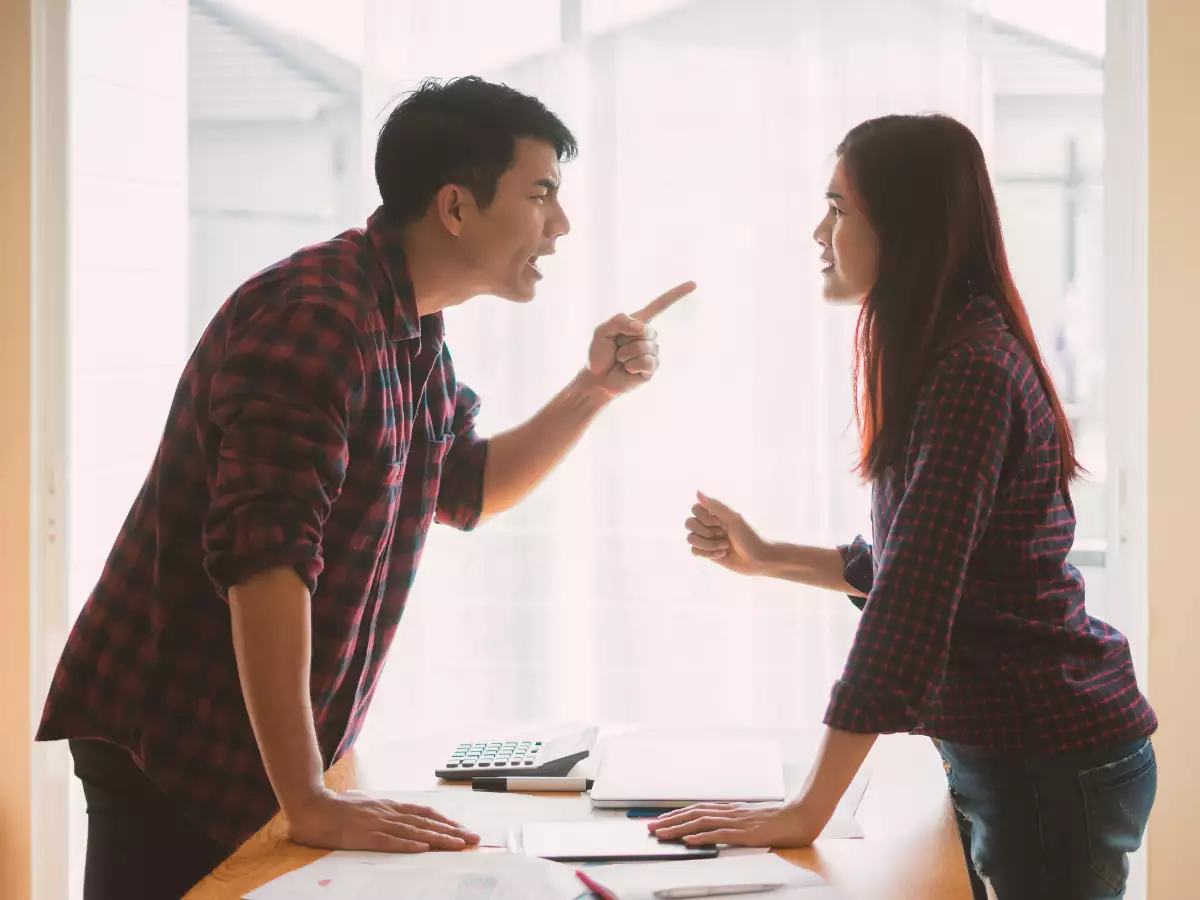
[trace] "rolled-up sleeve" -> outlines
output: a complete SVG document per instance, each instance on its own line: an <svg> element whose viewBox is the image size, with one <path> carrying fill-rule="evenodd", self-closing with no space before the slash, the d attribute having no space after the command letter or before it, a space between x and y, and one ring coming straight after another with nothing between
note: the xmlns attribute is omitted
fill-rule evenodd
<svg viewBox="0 0 1200 900"><path fill-rule="evenodd" d="M1014 382L1008 367L985 349L961 349L938 366L921 394L906 454L907 481L884 545L875 565L873 579L843 675L835 685L825 718L826 725L851 732L880 733L911 731L920 722L923 710L936 696L945 674L952 628L972 554L986 528L1003 465L1013 414Z"/></svg>
<svg viewBox="0 0 1200 900"><path fill-rule="evenodd" d="M321 300L303 301L257 312L230 340L224 360L210 381L209 420L219 443L209 509L202 534L205 570L223 598L230 588L269 568L290 565L313 592L323 566L322 528L341 490L349 460L348 428L363 399L365 376L357 329L344 314Z"/></svg>
<svg viewBox="0 0 1200 900"><path fill-rule="evenodd" d="M874 578L873 546L860 534L851 543L837 546L843 562L843 576L847 584L866 595L870 593ZM849 595L850 601L860 610L865 606L866 596Z"/></svg>
<svg viewBox="0 0 1200 900"><path fill-rule="evenodd" d="M489 442L477 434L476 423L481 403L476 394L464 385L458 384L452 429L455 436L443 466L441 483L438 494L436 522L469 532L479 523L483 509L484 474Z"/></svg>

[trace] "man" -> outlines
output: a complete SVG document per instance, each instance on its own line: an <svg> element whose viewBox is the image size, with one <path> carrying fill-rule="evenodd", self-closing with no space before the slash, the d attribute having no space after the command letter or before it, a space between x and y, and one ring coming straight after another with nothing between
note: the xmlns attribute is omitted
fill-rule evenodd
<svg viewBox="0 0 1200 900"><path fill-rule="evenodd" d="M537 264L570 229L558 197L561 164L577 150L572 133L537 100L505 87L469 78L424 85L395 108L379 136L375 170L383 204L365 227L300 251L249 280L219 310L183 373L155 462L63 653L38 734L40 740L68 739L89 806L86 900L179 897L282 807L294 840L318 847L396 851L463 848L479 839L432 810L324 789L322 771L350 748L359 732L433 519L464 529L513 506L547 475L610 400L650 379L658 365L651 318L694 288L690 282L668 292L634 316L618 315L597 328L580 374L527 423L485 441L476 434L477 398L457 380L443 334L442 310L484 293L526 303L542 277Z"/></svg>

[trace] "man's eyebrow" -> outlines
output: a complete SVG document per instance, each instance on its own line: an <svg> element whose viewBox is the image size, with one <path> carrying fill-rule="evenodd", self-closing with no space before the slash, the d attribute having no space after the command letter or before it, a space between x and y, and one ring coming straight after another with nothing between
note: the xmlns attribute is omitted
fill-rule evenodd
<svg viewBox="0 0 1200 900"><path fill-rule="evenodd" d="M827 199L832 199L841 200L845 198L839 193L830 191L825 194Z"/></svg>
<svg viewBox="0 0 1200 900"><path fill-rule="evenodd" d="M558 190L559 185L553 178L544 178L536 181L536 186L542 187L552 192Z"/></svg>

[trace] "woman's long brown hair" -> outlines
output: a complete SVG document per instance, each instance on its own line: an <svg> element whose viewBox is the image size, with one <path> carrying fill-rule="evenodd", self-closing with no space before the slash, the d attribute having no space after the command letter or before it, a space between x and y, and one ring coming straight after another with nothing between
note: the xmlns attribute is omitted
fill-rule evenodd
<svg viewBox="0 0 1200 900"><path fill-rule="evenodd" d="M880 240L878 278L864 300L856 330L855 394L861 449L858 472L872 481L901 459L921 386L937 353L952 339L956 320L969 298L986 295L998 306L1009 329L1028 353L1054 413L1061 449L1061 481L1064 493L1082 470L1076 459L1070 427L1033 334L1028 315L1012 279L1003 242L996 201L980 145L968 127L944 115L893 115L866 121L850 131L837 149L850 189Z"/></svg>

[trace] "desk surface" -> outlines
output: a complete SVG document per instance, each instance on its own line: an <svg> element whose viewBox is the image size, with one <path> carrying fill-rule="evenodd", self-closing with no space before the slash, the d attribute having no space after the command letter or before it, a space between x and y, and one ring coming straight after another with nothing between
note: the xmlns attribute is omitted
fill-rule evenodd
<svg viewBox="0 0 1200 900"><path fill-rule="evenodd" d="M798 865L821 873L849 900L971 900L960 844L948 802L940 759L927 739L896 735L882 737L871 755L872 777L857 817L867 837L857 840L819 840L811 849L782 851L780 855ZM333 790L427 790L433 786L432 769L445 747L466 732L425 739L382 744L371 751L348 755L328 772L325 780ZM323 851L298 846L286 840L283 820L277 816L186 896L185 900L240 900L244 893L324 855ZM796 732L755 732L780 738L786 759L803 759L810 753L815 735Z"/></svg>

